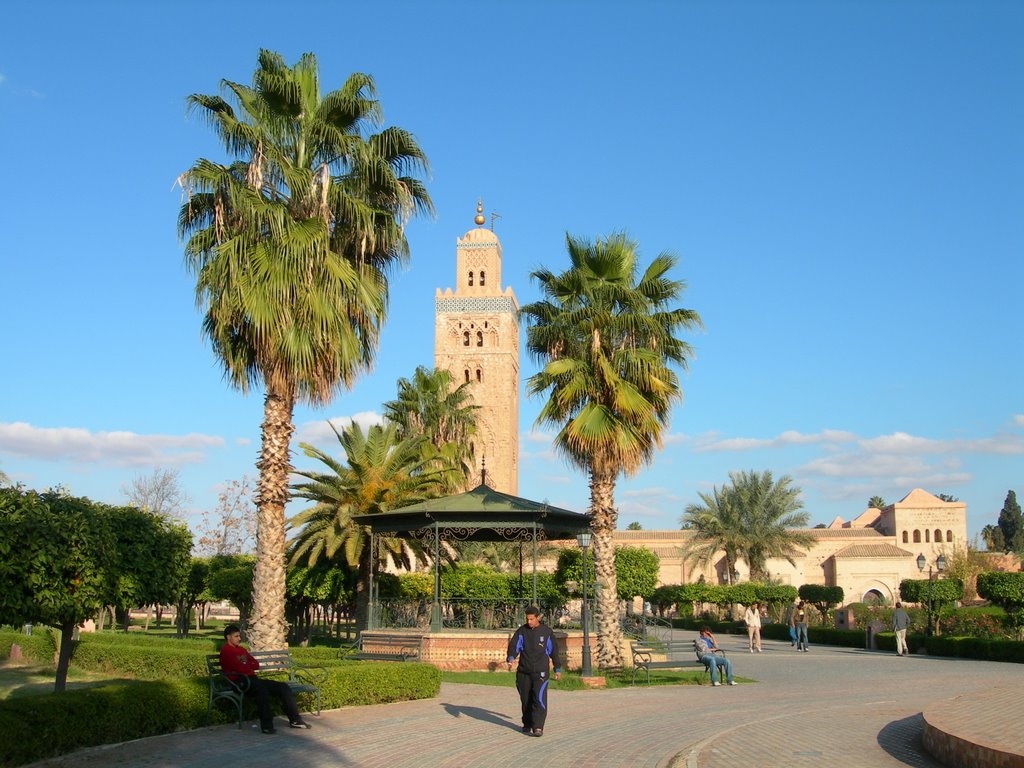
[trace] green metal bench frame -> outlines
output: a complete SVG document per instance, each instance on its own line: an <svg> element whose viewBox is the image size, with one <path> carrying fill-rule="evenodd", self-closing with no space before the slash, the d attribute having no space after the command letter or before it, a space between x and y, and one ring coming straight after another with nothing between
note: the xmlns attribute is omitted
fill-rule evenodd
<svg viewBox="0 0 1024 768"><path fill-rule="evenodd" d="M710 666L701 660L695 640L685 641L631 641L630 645L633 661L631 685L635 684L637 673L642 670L646 676L647 685L650 686L650 669L683 669L699 666L703 668L706 677L710 678ZM725 657L725 652L719 649L715 654ZM696 659L689 655L694 654Z"/></svg>
<svg viewBox="0 0 1024 768"><path fill-rule="evenodd" d="M316 701L316 713L319 717L321 710L321 688L327 678L327 671L322 667L305 666L296 663L288 650L273 650L271 651L252 651L251 654L259 663L258 675L288 674L288 679L283 681L296 693L314 693ZM214 703L219 700L227 700L236 708L238 715L238 727L242 728L243 716L243 703L250 686L250 679L244 676L236 682L221 669L219 654L208 654L206 658L209 682L209 697L206 721L208 725Z"/></svg>
<svg viewBox="0 0 1024 768"><path fill-rule="evenodd" d="M360 637L356 644L342 651L341 656L342 660L410 661L420 659L422 651L422 637L410 637L395 635L372 635L365 637Z"/></svg>

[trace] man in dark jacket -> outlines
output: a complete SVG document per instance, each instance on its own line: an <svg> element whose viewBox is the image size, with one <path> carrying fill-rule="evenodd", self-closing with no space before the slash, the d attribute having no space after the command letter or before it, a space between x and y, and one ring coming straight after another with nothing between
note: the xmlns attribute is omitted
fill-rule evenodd
<svg viewBox="0 0 1024 768"><path fill-rule="evenodd" d="M555 647L550 628L540 623L540 609L530 606L526 611L526 623L516 630L508 644L507 661L510 672L517 656L519 661L516 677L516 685L521 698L523 731L537 737L542 736L547 712L547 692L550 664L554 664L554 675L556 680L560 679L560 673L555 654Z"/></svg>

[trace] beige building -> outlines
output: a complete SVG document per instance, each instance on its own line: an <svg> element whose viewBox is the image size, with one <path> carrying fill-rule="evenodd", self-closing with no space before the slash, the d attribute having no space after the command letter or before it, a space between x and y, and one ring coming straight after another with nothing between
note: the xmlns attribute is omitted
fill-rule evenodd
<svg viewBox="0 0 1024 768"><path fill-rule="evenodd" d="M966 506L963 502L945 502L922 489L915 489L901 500L881 510L870 508L848 523L837 517L828 527L806 530L816 540L813 547L794 556L795 566L783 559L769 559L768 570L773 580L792 585L819 584L843 587L846 603L881 597L890 603L898 599L900 580L921 577L916 558L922 554L934 570L938 555L967 547ZM719 554L707 566L699 567L685 559L684 550L692 535L689 531L615 531L615 543L621 546L640 546L654 551L660 558L659 584L681 584L696 581L702 576L710 583L727 583L724 555ZM745 562L737 564L741 580L748 578Z"/></svg>
<svg viewBox="0 0 1024 768"><path fill-rule="evenodd" d="M471 486L475 486L485 468L487 484L496 490L513 495L518 495L518 433L519 345L518 306L511 287L501 288L501 245L493 231L484 227L483 204L477 202L476 227L457 240L455 289L436 290L435 299L435 368L448 370L456 383L471 383L472 402L479 407L473 450L475 469Z"/></svg>

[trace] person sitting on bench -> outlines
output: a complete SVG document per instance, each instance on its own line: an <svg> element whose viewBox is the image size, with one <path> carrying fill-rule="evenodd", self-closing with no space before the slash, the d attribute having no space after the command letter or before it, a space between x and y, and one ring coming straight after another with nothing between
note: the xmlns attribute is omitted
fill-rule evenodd
<svg viewBox="0 0 1024 768"><path fill-rule="evenodd" d="M244 693L255 696L259 712L262 732L266 734L275 734L270 699L271 694L279 698L283 709L288 718L290 727L303 729L311 728L302 718L298 710L293 691L285 682L261 679L255 676L260 664L241 644L240 628L236 625L230 624L224 628L225 643L220 650L220 663L222 671L233 681L241 682L245 679Z"/></svg>
<svg viewBox="0 0 1024 768"><path fill-rule="evenodd" d="M736 684L733 679L731 662L725 656L719 647L709 627L705 626L700 629L700 634L694 642L699 659L709 669L712 686L720 686L718 668L720 667L724 670L727 684L731 686ZM716 652L721 652L721 657Z"/></svg>

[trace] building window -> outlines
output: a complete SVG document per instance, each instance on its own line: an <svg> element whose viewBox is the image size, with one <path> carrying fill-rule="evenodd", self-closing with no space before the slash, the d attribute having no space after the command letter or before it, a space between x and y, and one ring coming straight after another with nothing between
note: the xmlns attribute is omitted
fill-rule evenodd
<svg viewBox="0 0 1024 768"><path fill-rule="evenodd" d="M465 383L469 383L470 381L470 373L469 369L465 369L464 374L465 379Z"/></svg>
<svg viewBox="0 0 1024 768"><path fill-rule="evenodd" d="M940 543L943 541L941 529L935 529L934 534L934 540L936 543Z"/></svg>
<svg viewBox="0 0 1024 768"><path fill-rule="evenodd" d="M913 542L916 543L920 543L921 541L921 535L919 530L914 530L913 535Z"/></svg>
<svg viewBox="0 0 1024 768"><path fill-rule="evenodd" d="M925 529L924 533L925 539L925 543L929 543L930 541L930 531L929 529Z"/></svg>
<svg viewBox="0 0 1024 768"><path fill-rule="evenodd" d="M481 269L480 276L479 284L481 287L485 286L485 272Z"/></svg>
<svg viewBox="0 0 1024 768"><path fill-rule="evenodd" d="M481 383L482 379L482 372L480 368L476 369L476 381Z"/></svg>
<svg viewBox="0 0 1024 768"><path fill-rule="evenodd" d="M907 531L903 531L902 534L902 542L905 543L909 543L909 535Z"/></svg>
<svg viewBox="0 0 1024 768"><path fill-rule="evenodd" d="M477 331L477 338L476 347L483 347L484 344L482 331Z"/></svg>
<svg viewBox="0 0 1024 768"><path fill-rule="evenodd" d="M946 541L950 543L954 542L953 533L951 530L947 530L946 533Z"/></svg>
<svg viewBox="0 0 1024 768"><path fill-rule="evenodd" d="M468 274L468 284L471 288L474 284L474 274L471 270Z"/></svg>
<svg viewBox="0 0 1024 768"><path fill-rule="evenodd" d="M463 336L464 342L463 340L464 346L470 346L470 334L468 330L464 332Z"/></svg>

